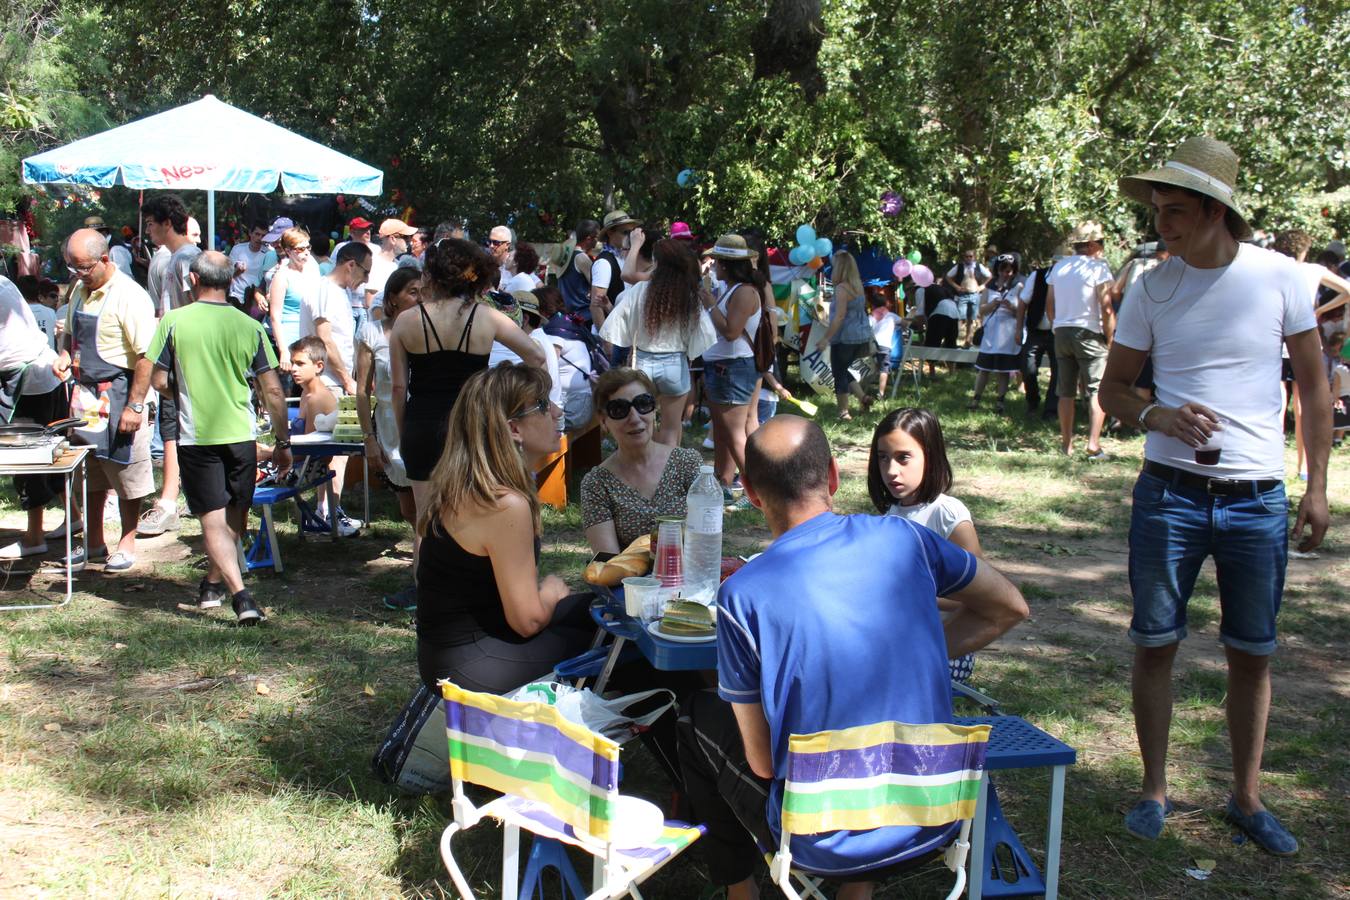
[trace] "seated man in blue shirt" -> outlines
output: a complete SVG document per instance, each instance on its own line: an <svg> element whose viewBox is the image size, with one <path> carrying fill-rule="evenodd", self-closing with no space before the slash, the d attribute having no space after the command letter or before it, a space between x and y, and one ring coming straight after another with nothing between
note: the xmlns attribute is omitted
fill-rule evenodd
<svg viewBox="0 0 1350 900"><path fill-rule="evenodd" d="M718 691L693 694L680 721L680 758L695 819L709 827L702 846L715 883L728 885L728 900L757 897L754 873L758 860L777 847L788 736L894 720L917 724L952 721L948 659L981 649L1025 618L1029 611L1017 588L987 564L926 529L900 517L840 516L831 509L840 478L826 438L818 425L796 416L777 416L762 426L747 442L743 481L748 499L763 512L774 538L768 549L725 582L718 595ZM877 872L926 857L949 842L955 827L885 828L792 838L794 864L845 883L839 898L869 898ZM944 624L938 613L938 595L961 601L962 609Z"/></svg>

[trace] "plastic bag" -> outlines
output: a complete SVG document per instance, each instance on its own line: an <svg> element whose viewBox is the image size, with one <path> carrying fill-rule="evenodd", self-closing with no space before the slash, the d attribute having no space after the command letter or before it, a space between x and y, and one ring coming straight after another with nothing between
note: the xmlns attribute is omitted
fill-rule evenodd
<svg viewBox="0 0 1350 900"><path fill-rule="evenodd" d="M566 719L603 735L619 743L624 743L652 724L675 705L675 693L666 689L655 689L607 699L597 695L589 689L580 689L555 681L540 681L525 685L509 695L509 699L522 702L540 702L555 707ZM662 697L662 701L653 705L647 701Z"/></svg>

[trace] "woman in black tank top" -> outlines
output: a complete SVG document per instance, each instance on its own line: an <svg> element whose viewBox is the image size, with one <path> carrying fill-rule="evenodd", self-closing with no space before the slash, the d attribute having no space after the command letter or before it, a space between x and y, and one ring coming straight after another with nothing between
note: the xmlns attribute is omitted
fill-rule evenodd
<svg viewBox="0 0 1350 900"><path fill-rule="evenodd" d="M558 423L562 411L548 402L548 377L535 367L506 364L476 373L467 380L450 415L445 452L431 474L426 509L418 520L422 543L419 562L417 618L419 674L429 687L442 677L471 690L505 693L551 671L555 664L588 648L595 629L586 611L588 594L568 598L569 588L554 574L538 580L539 520L533 473L542 460L558 448Z"/></svg>

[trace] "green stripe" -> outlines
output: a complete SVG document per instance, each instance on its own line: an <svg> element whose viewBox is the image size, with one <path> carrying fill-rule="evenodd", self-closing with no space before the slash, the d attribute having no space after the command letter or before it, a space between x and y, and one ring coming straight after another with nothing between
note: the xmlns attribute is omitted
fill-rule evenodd
<svg viewBox="0 0 1350 900"><path fill-rule="evenodd" d="M610 803L607 795L596 795L559 776L557 767L549 763L511 759L494 750L461 742L452 742L451 749L460 751L452 757L467 764L481 766L509 778L534 783L546 784L562 802L574 807L585 809L593 820L606 821L610 820Z"/></svg>
<svg viewBox="0 0 1350 900"><path fill-rule="evenodd" d="M970 780L956 783L931 787L887 784L859 790L839 790L821 793L809 794L788 791L784 797L784 810L797 814L813 814L833 810L860 810L888 806L941 807L977 797L979 781Z"/></svg>

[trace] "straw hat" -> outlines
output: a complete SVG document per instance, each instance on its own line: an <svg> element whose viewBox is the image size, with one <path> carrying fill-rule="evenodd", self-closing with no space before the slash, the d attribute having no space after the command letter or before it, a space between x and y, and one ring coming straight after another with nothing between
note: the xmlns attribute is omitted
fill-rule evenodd
<svg viewBox="0 0 1350 900"><path fill-rule="evenodd" d="M1089 220L1081 223L1074 228L1067 240L1070 245L1104 241L1104 231L1100 224Z"/></svg>
<svg viewBox="0 0 1350 900"><path fill-rule="evenodd" d="M1174 149L1170 158L1162 167L1137 175L1122 177L1119 181L1120 190L1132 199L1150 205L1153 187L1158 184L1186 188L1218 201L1234 213L1238 220L1238 232L1235 236L1240 240L1251 236L1252 230L1234 196L1234 190L1237 179L1239 158L1228 144L1213 138L1203 136L1186 139Z"/></svg>
<svg viewBox="0 0 1350 900"><path fill-rule="evenodd" d="M537 318L542 319L542 315L537 296L530 291L518 290L509 292L515 299L518 307L525 313L529 313Z"/></svg>
<svg viewBox="0 0 1350 900"><path fill-rule="evenodd" d="M748 260L753 262L758 259L758 252L749 248L744 238L737 234L728 234L720 237L714 246L704 251L702 256L725 260Z"/></svg>
<svg viewBox="0 0 1350 900"><path fill-rule="evenodd" d="M108 232L111 230L100 216L95 215L87 217L82 224L86 228L97 230L103 232Z"/></svg>
<svg viewBox="0 0 1350 900"><path fill-rule="evenodd" d="M600 233L601 235L605 235L613 229L626 225L632 225L636 226L641 225L641 222L629 216L626 211L616 210L605 215Z"/></svg>

